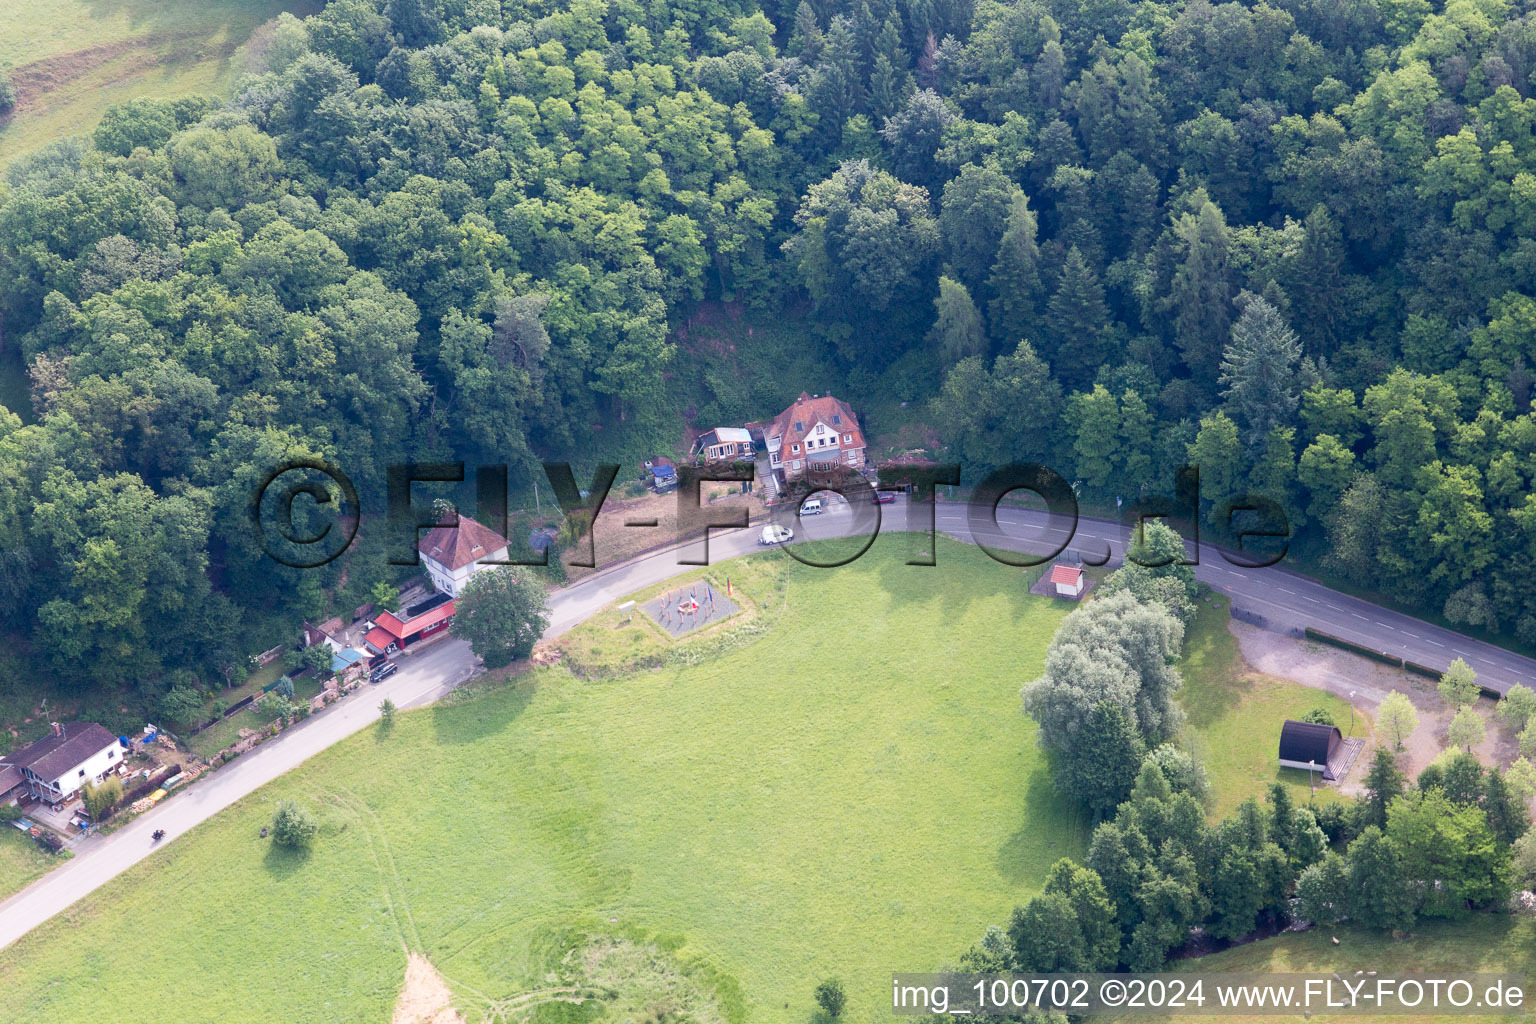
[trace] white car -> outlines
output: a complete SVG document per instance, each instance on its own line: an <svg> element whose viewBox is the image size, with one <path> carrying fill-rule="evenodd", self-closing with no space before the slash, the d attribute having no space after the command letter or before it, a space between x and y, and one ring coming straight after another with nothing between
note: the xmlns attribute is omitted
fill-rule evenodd
<svg viewBox="0 0 1536 1024"><path fill-rule="evenodd" d="M769 525L762 528L759 539L759 545L769 545L786 543L793 538L793 530L777 525Z"/></svg>

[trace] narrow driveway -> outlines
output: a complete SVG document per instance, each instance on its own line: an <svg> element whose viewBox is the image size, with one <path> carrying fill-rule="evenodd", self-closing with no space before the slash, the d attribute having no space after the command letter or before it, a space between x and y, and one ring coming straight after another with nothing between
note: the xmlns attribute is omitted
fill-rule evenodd
<svg viewBox="0 0 1536 1024"><path fill-rule="evenodd" d="M433 702L476 672L479 664L463 641L449 638L400 660L401 670L383 683L368 687L231 763L112 835L81 842L73 859L0 904L0 949L9 944L201 822L320 751L378 720L378 704L386 697L402 708ZM1536 661L1332 590L1284 568L1246 569L1230 565L1214 545L1200 544L1196 577L1231 597L1234 607L1258 613L1276 625L1296 627L1312 625L1335 635L1439 669L1460 655L1477 671L1483 683L1502 692L1516 682L1536 682ZM1116 522L1083 518L1074 531L1043 513L1004 506L994 527L987 519L973 531L965 505L940 503L935 512L935 529L964 542L982 542L991 547L1042 554L1067 544L1095 562L1102 555L1115 565L1122 557L1130 530ZM696 568L678 563L679 548L670 548L591 575L551 595L549 636L561 635L619 597ZM791 524L800 540L833 537L848 533L854 519L847 503L832 503L827 514ZM746 530L722 531L709 538L710 564L758 551L758 525ZM882 527L888 531L924 526L903 501L880 507ZM152 844L149 833L158 827L168 834L160 844ZM911 571L943 571L942 559L937 567ZM686 549L698 555L698 543Z"/></svg>

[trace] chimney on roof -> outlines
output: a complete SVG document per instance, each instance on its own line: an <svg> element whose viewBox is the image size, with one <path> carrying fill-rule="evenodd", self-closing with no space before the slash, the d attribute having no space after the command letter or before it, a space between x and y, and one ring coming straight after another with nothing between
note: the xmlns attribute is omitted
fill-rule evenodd
<svg viewBox="0 0 1536 1024"><path fill-rule="evenodd" d="M62 736L63 732L61 724L57 722L52 722L51 725L53 735L58 736Z"/></svg>

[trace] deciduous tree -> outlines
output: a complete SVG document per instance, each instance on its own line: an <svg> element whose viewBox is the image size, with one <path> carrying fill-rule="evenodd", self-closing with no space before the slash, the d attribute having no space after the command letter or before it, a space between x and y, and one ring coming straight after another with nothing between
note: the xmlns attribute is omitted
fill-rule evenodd
<svg viewBox="0 0 1536 1024"><path fill-rule="evenodd" d="M1418 727L1418 715L1410 700L1399 692L1393 690L1382 702L1378 709L1377 722L1394 745L1395 749L1399 750L1403 749L1403 741Z"/></svg>
<svg viewBox="0 0 1536 1024"><path fill-rule="evenodd" d="M471 577L456 603L456 611L450 628L454 635L468 641L475 654L489 668L498 668L529 656L548 624L545 589L530 572L516 567L482 569Z"/></svg>

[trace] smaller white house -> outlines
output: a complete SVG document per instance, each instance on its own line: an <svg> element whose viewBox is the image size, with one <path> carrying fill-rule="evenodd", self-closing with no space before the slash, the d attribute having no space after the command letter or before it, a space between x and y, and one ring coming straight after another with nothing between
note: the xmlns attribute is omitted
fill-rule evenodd
<svg viewBox="0 0 1536 1024"><path fill-rule="evenodd" d="M1085 583L1084 569L1080 566L1057 563L1052 566L1048 582L1054 584L1056 595L1076 599L1082 595Z"/></svg>
<svg viewBox="0 0 1536 1024"><path fill-rule="evenodd" d="M120 740L99 724L86 722L54 723L49 734L4 759L19 770L32 796L55 807L63 805L88 783L98 782L117 768L122 761L124 751Z"/></svg>
<svg viewBox="0 0 1536 1024"><path fill-rule="evenodd" d="M708 462L719 462L737 459L751 459L753 455L753 443L749 431L744 428L730 427L717 427L700 435L692 447L692 453Z"/></svg>
<svg viewBox="0 0 1536 1024"><path fill-rule="evenodd" d="M470 518L460 515L456 526L437 527L426 534L418 544L421 560L435 589L454 598L459 597L470 577L477 571L508 561L508 543L504 538Z"/></svg>

